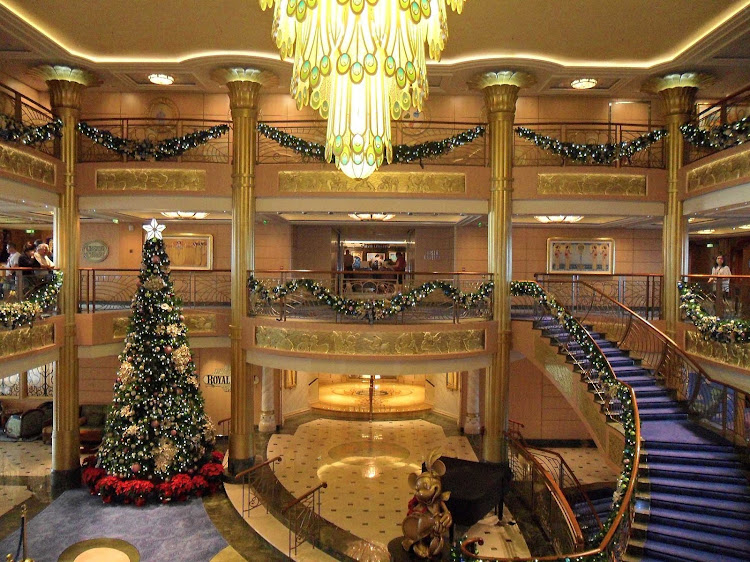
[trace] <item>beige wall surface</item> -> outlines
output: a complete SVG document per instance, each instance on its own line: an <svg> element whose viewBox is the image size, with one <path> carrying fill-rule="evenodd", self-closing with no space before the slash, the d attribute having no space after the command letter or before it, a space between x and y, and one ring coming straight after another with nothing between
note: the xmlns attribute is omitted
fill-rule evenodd
<svg viewBox="0 0 750 562"><path fill-rule="evenodd" d="M285 224L263 224L262 222L256 224L255 235L255 270L269 270L290 269L292 266L292 226Z"/></svg>

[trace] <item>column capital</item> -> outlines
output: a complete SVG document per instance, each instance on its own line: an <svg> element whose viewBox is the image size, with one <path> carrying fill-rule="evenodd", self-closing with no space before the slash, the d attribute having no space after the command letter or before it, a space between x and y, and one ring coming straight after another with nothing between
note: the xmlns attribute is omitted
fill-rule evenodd
<svg viewBox="0 0 750 562"><path fill-rule="evenodd" d="M519 90L524 87L528 87L536 84L536 78L531 74L521 71L499 71L495 72L486 72L478 75L469 81L469 86L474 89L483 90L488 111L491 113L496 112L514 112Z"/></svg>
<svg viewBox="0 0 750 562"><path fill-rule="evenodd" d="M278 78L273 72L251 68L235 67L231 68L220 68L211 73L215 81L225 85L229 88L230 105L232 109L247 108L257 108L258 96L262 86L274 86L278 84Z"/></svg>
<svg viewBox="0 0 750 562"><path fill-rule="evenodd" d="M86 87L99 85L100 82L96 75L86 70L58 65L42 65L31 70L35 75L44 79L49 87L50 101L53 110L64 108L80 110L81 104L81 94Z"/></svg>
<svg viewBox="0 0 750 562"><path fill-rule="evenodd" d="M659 77L651 77L640 87L643 92L660 95L665 104L666 115L689 115L693 110L697 93L699 88L713 83L714 79L711 75L694 72L687 72L680 74L671 74Z"/></svg>

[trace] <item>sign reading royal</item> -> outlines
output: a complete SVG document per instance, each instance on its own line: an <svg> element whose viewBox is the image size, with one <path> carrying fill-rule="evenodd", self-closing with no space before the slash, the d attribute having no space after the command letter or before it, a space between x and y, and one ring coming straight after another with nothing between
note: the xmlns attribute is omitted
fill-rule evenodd
<svg viewBox="0 0 750 562"><path fill-rule="evenodd" d="M230 392L231 381L230 366L218 368L211 374L207 374L203 376L203 384L208 387L220 387L226 392Z"/></svg>

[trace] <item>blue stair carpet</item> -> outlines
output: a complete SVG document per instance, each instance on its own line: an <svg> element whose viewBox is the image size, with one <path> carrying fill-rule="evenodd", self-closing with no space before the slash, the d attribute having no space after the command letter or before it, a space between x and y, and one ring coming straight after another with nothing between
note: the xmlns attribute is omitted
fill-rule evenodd
<svg viewBox="0 0 750 562"><path fill-rule="evenodd" d="M644 561L743 561L750 562L750 486L734 448L719 436L689 420L685 410L648 370L598 333L590 332L608 359L618 379L634 388L639 409L643 441L639 476L638 503L628 551ZM561 344L571 338L552 318L545 318L535 326L554 343ZM586 366L588 360L578 344L571 344L570 360Z"/></svg>
<svg viewBox="0 0 750 562"><path fill-rule="evenodd" d="M207 562L228 545L209 519L200 498L181 503L140 507L104 504L99 497L90 495L87 489L68 490L29 522L27 531L29 556L38 562L55 562L66 548L80 541L102 537L123 539L139 550L141 562ZM0 556L16 552L19 535L18 530L0 542Z"/></svg>

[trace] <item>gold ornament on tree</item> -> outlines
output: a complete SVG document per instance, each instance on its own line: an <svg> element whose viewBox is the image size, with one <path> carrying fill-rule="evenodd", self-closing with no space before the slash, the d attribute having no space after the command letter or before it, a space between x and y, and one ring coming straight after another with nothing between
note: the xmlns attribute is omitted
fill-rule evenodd
<svg viewBox="0 0 750 562"><path fill-rule="evenodd" d="M446 5L460 14L466 0L260 0L261 9L274 8L273 36L282 58L294 58L294 65L290 89L298 108L308 105L328 121L325 156L328 161L335 159L337 167L351 178L366 178L386 160L392 162L391 119L399 119L411 109L421 111L428 94L425 43L433 60L439 60L448 36Z"/></svg>

